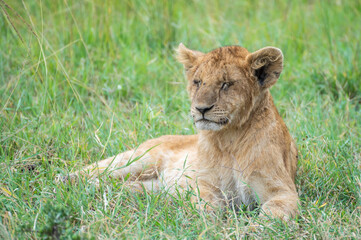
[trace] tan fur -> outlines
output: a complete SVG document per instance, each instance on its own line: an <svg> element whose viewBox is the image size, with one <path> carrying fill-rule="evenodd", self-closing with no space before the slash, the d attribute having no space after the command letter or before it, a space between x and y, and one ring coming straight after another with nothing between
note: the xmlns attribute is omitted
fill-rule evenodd
<svg viewBox="0 0 361 240"><path fill-rule="evenodd" d="M188 49L181 43L177 50L177 59L185 66L190 98L192 102L191 113L196 127L200 130L198 135L186 136L164 136L147 141L137 148L93 164L80 171L81 174L88 174L92 177L97 177L106 170L109 175L122 179L129 177L128 182L134 190L144 187L149 190L167 189L171 192L177 187L182 189L193 188L197 194L192 200L201 204L208 203L205 207L226 205L230 202L252 206L257 203L262 205L263 213L282 218L291 216L297 213L298 205L298 197L294 183L297 161L297 148L274 104L269 89L277 80L282 70L283 58L282 52L278 48L269 47L250 53L244 48L236 46L218 48L206 54Z"/></svg>

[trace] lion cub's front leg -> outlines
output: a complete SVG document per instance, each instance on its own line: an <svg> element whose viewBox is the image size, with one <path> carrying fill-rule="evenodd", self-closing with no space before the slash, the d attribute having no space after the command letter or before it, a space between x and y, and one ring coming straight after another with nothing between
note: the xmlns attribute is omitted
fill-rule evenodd
<svg viewBox="0 0 361 240"><path fill-rule="evenodd" d="M280 172L275 172L271 174L267 171L258 171L253 173L250 179L250 185L254 190L262 205L263 214L269 215L273 217L277 217L286 220L290 217L295 216L298 212L299 198L296 190L295 185L291 177L284 171L280 170Z"/></svg>
<svg viewBox="0 0 361 240"><path fill-rule="evenodd" d="M196 178L194 178L192 184L191 184L194 190L194 194L190 199L192 203L195 203L198 209L203 210L210 211L210 212L215 210L216 208L225 206L226 202L219 188L208 182L199 181L198 182Z"/></svg>

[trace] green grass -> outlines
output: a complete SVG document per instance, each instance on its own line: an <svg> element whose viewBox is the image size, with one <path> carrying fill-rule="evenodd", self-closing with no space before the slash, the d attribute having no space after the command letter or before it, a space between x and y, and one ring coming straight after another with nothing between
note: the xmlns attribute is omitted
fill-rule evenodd
<svg viewBox="0 0 361 240"><path fill-rule="evenodd" d="M0 236L8 234L17 239L78 238L170 238L174 239L277 238L360 238L361 234L361 105L361 3L357 1L285 1L218 1L96 0L78 1L64 0L0 1L0 223ZM297 177L297 186L302 203L300 216L289 223L260 219L256 213L247 214L229 209L220 210L215 214L200 212L188 201L188 196L170 196L165 193L132 194L116 180L102 181L99 189L90 184L54 184L55 176L60 173L65 174L88 164L136 146L147 139L167 134L191 134L195 132L189 117L189 108L182 66L175 61L173 49L181 42L194 49L205 51L224 45L241 45L253 51L266 46L276 46L283 50L285 57L285 68L278 83L271 90L278 108L298 145L300 156ZM250 222L260 224L253 231L249 227Z"/></svg>

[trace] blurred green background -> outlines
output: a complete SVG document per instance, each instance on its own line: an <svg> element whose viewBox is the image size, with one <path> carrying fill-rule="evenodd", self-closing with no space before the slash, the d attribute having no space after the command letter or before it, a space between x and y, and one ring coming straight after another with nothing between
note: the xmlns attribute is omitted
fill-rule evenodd
<svg viewBox="0 0 361 240"><path fill-rule="evenodd" d="M102 0L71 1L67 0L0 0L0 193L0 221L14 238L52 239L63 238L219 238L320 238L356 238L360 235L361 195L361 157L360 152L361 104L361 2L340 0L256 1L210 1ZM300 155L297 184L302 203L300 216L291 223L268 222L258 218L256 214L228 209L212 214L200 213L183 197L173 199L166 194L133 195L117 180L107 180L99 189L89 184L71 185L56 185L53 180L58 173L64 174L88 164L136 146L147 139L166 134L195 134L189 115L189 106L182 66L175 61L174 49L181 42L192 49L206 52L223 45L242 45L252 52L268 45L282 49L285 57L285 68L278 83L271 90L278 108L298 145ZM261 227L249 232L249 222L257 222Z"/></svg>

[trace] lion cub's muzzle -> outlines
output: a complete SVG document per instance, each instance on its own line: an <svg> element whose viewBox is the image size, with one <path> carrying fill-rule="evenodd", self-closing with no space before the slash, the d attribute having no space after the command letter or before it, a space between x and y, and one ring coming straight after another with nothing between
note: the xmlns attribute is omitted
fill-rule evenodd
<svg viewBox="0 0 361 240"><path fill-rule="evenodd" d="M214 105L206 106L198 105L200 106L192 106L191 110L191 114L193 118L196 128L200 130L219 130L225 126L229 121L229 119L227 116L226 111L222 110Z"/></svg>

